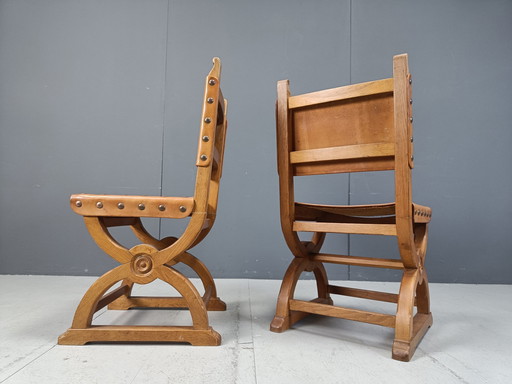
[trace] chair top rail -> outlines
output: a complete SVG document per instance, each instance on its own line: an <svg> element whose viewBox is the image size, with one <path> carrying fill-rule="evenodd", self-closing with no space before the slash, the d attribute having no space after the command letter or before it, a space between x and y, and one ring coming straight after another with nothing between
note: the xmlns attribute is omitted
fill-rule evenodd
<svg viewBox="0 0 512 384"><path fill-rule="evenodd" d="M289 97L288 102L288 107L291 109L295 109L323 103L327 103L335 101L360 97L389 93L394 92L394 82L392 77L388 79L385 79L350 85L304 94Z"/></svg>

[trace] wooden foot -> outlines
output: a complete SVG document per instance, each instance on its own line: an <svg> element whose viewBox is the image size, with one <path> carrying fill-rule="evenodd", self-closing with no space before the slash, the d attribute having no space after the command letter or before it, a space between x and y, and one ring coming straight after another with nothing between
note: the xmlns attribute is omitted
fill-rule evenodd
<svg viewBox="0 0 512 384"><path fill-rule="evenodd" d="M217 346L221 344L221 336L210 327L204 330L187 327L145 326L94 326L84 329L70 329L59 337L58 344L63 345L84 345L91 342L182 342L197 346Z"/></svg>
<svg viewBox="0 0 512 384"><path fill-rule="evenodd" d="M285 317L275 316L272 321L270 327L270 331L277 333L280 333L290 328L290 324L289 317Z"/></svg>
<svg viewBox="0 0 512 384"><path fill-rule="evenodd" d="M226 311L227 307L226 303L221 300L220 298L216 297L215 298L211 298L207 301L206 305L206 309L209 311Z"/></svg>
<svg viewBox="0 0 512 384"><path fill-rule="evenodd" d="M392 358L396 360L407 362L411 359L418 345L421 340L433 323L433 318L431 313L425 314L418 313L414 316L413 323L414 321L413 334L411 340L403 340L395 339L393 343L392 350Z"/></svg>
<svg viewBox="0 0 512 384"><path fill-rule="evenodd" d="M433 322L433 318L430 312L428 281L425 271L423 274L421 284L419 284L420 277L420 270L405 270L403 276L398 301L395 329L395 337L392 349L392 358L396 360L405 361L410 361L420 341L431 326ZM418 312L413 316L415 301L417 305Z"/></svg>

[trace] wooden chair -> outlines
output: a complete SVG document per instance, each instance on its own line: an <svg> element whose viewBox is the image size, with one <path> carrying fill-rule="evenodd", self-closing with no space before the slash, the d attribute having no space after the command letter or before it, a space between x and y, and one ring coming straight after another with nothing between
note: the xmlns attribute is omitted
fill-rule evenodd
<svg viewBox="0 0 512 384"><path fill-rule="evenodd" d="M413 153L411 79L408 69L408 56L404 54L393 57L393 78L352 85L294 96L289 95L289 81L278 81L277 118L278 167L279 174L281 223L286 243L295 257L286 271L279 294L275 316L271 324L271 331L282 332L307 315L316 314L353 320L395 328L392 358L409 362L417 345L432 323L432 315L429 308L428 282L424 262L427 245L427 227L431 217L431 208L412 203L411 172L413 165ZM294 201L294 176L375 171L394 170L396 202L387 204L341 206L299 203ZM395 294L329 285L324 263L395 269L403 271L399 293ZM343 233L397 236L400 259L388 259L320 253L326 233ZM344 295L387 302L397 303L396 315L385 314L334 306L330 294ZM294 300L294 290L302 271L314 272L319 297L311 301ZM300 241L297 232L313 232L311 241Z"/></svg>
<svg viewBox="0 0 512 384"><path fill-rule="evenodd" d="M121 264L100 277L87 291L77 309L70 329L59 337L59 344L79 345L94 341L105 342L123 341L128 342L187 342L193 345L219 345L222 337L209 326L207 310L222 311L227 307L217 296L216 286L210 273L204 264L187 251L204 239L214 224L222 169L227 120L226 116L227 102L223 97L220 87L221 61L214 57L213 66L206 79L197 161L197 170L194 197L185 197L93 195L85 194L72 195L70 201L73 211L83 216L85 223L90 234L100 248ZM135 307L150 308L189 308L192 319L192 326L97 326L91 324L94 313L107 305L112 309L127 309ZM159 240L148 234L141 221L142 217L181 219L191 217L181 237L167 237ZM131 295L134 284L147 284L159 278L175 288L183 297L136 297ZM141 243L129 249L118 243L109 232L109 227L129 226ZM190 280L172 266L179 263L186 264L198 274L204 286L205 294L201 296ZM119 287L109 291L117 282L122 282Z"/></svg>

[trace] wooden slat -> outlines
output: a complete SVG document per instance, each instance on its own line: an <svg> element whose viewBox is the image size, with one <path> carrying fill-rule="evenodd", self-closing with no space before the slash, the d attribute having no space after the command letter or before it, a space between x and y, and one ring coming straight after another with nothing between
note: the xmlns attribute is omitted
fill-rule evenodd
<svg viewBox="0 0 512 384"><path fill-rule="evenodd" d="M121 286L109 293L105 295L99 300L97 306L96 304L95 312L103 308L118 298L128 293L129 289L128 284L127 286L126 284Z"/></svg>
<svg viewBox="0 0 512 384"><path fill-rule="evenodd" d="M395 224L371 224L349 223L335 223L313 222L295 221L293 224L293 230L299 232L299 231L310 232L340 233L362 234L381 235L387 235L396 236L396 228Z"/></svg>
<svg viewBox="0 0 512 384"><path fill-rule="evenodd" d="M290 97L288 101L289 107L291 109L299 108L322 103L326 103L334 101L359 97L393 92L394 87L392 78L386 79L362 83L324 90Z"/></svg>
<svg viewBox="0 0 512 384"><path fill-rule="evenodd" d="M186 301L183 297L149 297L135 296L129 298L130 307L133 308L188 308L188 305Z"/></svg>
<svg viewBox="0 0 512 384"><path fill-rule="evenodd" d="M310 315L311 315L311 313L299 311L290 311L290 324L293 324ZM309 301L312 303L319 303L331 305L328 302L329 299L321 298L317 298Z"/></svg>
<svg viewBox="0 0 512 384"><path fill-rule="evenodd" d="M360 298L379 301L393 303L398 303L398 296L399 295L385 292L374 291L354 288L329 285L329 292L332 294L342 295L347 296Z"/></svg>
<svg viewBox="0 0 512 384"><path fill-rule="evenodd" d="M290 161L292 164L317 162L324 161L343 160L354 159L380 157L388 157L394 155L394 143L373 143L369 144L365 144L341 146L296 151L290 152Z"/></svg>
<svg viewBox="0 0 512 384"><path fill-rule="evenodd" d="M386 259L356 256L340 255L319 253L312 257L312 260L320 262L324 262L336 264L352 265L359 266L381 268L398 269L402 269L404 268L403 264L401 260L393 259Z"/></svg>
<svg viewBox="0 0 512 384"><path fill-rule="evenodd" d="M395 326L395 316L384 314L347 308L299 300L290 300L290 310L306 312L321 315L340 318L374 324L394 328Z"/></svg>
<svg viewBox="0 0 512 384"><path fill-rule="evenodd" d="M351 216L380 216L395 215L395 203L365 205L329 205L315 204L296 202L295 207L300 209L302 207L308 209L318 210L330 213Z"/></svg>

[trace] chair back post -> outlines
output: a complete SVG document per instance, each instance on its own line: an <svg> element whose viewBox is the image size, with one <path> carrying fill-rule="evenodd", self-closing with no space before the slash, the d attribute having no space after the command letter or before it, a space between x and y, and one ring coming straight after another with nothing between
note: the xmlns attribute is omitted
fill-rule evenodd
<svg viewBox="0 0 512 384"><path fill-rule="evenodd" d="M195 205L192 214L192 220L197 220L201 222L201 229L192 246L198 243L207 235L215 220L218 201L220 178L221 180L222 173L227 125L227 101L223 96L220 85L221 77L221 61L216 56L213 60L213 66L205 80L203 105L196 163L197 170L194 197Z"/></svg>
<svg viewBox="0 0 512 384"><path fill-rule="evenodd" d="M219 58L213 58L213 67L205 79L203 105L196 163L197 168L194 198L195 202L194 212L206 212L208 203L209 187L211 177L214 158L215 143L217 130L216 129L217 121L220 84L220 76L221 66Z"/></svg>
<svg viewBox="0 0 512 384"><path fill-rule="evenodd" d="M215 220L223 159L227 124L227 101L223 97L220 86L221 70L221 62L219 58L213 57L213 66L205 80L203 104L196 162L196 177L194 191L194 205L190 214L191 219L181 237L158 254L158 260L167 260L170 254L180 254L193 247L206 237L212 227Z"/></svg>
<svg viewBox="0 0 512 384"><path fill-rule="evenodd" d="M408 54L397 55L393 59L394 99L395 149L395 190L397 235L401 258L406 268L417 268L419 265L419 259L414 244L414 233L412 225L413 210L412 189L412 173L413 161L412 144L413 140L412 131L412 110L411 87L412 79L409 72L408 63Z"/></svg>
<svg viewBox="0 0 512 384"><path fill-rule="evenodd" d="M281 226L286 243L295 257L302 257L307 253L305 248L300 241L295 231L293 231L293 223L295 219L295 206L293 172L294 172L290 161L290 151L293 145L293 137L291 113L289 107L289 98L290 94L289 87L289 80L280 80L277 85L276 120L277 155L279 182Z"/></svg>

